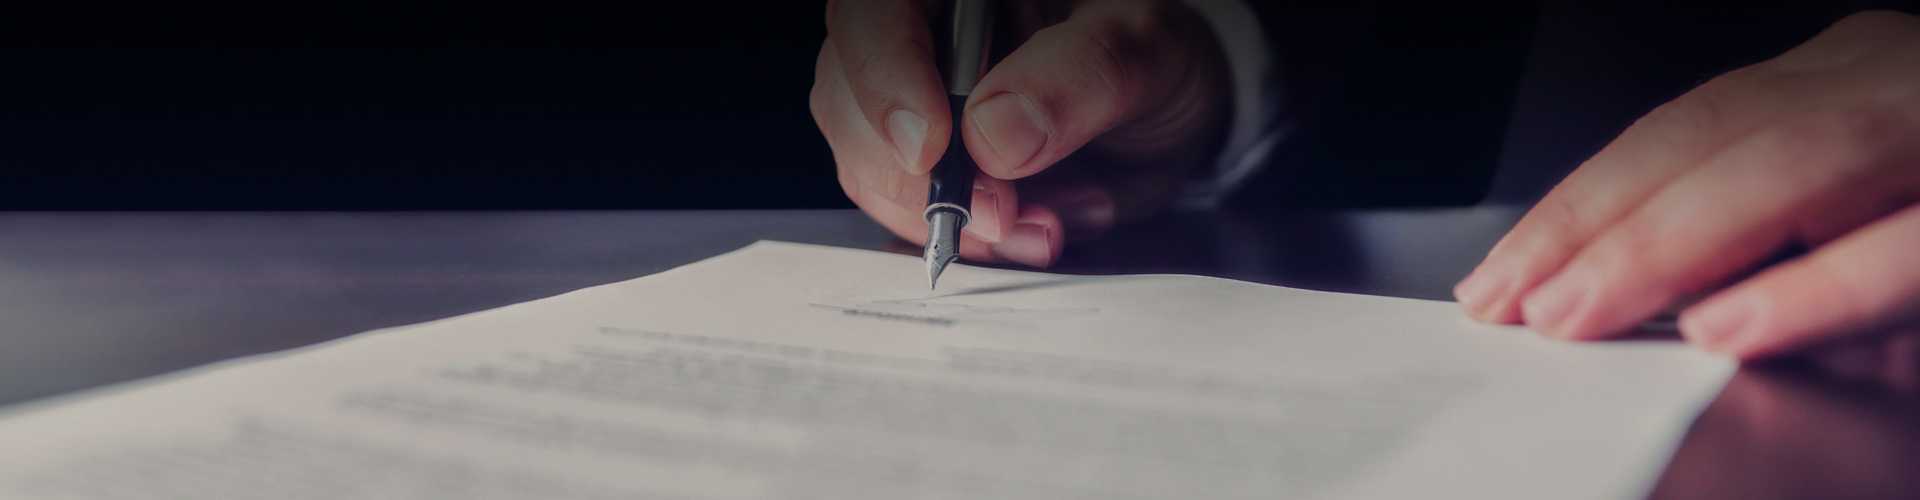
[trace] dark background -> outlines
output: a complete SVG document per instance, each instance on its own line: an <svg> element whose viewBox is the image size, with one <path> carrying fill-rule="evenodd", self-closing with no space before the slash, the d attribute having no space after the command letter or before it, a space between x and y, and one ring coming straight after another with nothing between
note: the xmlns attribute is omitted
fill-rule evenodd
<svg viewBox="0 0 1920 500"><path fill-rule="evenodd" d="M832 159L807 110L814 57L825 35L823 2L671 2L626 10L477 10L457 9L40 11L0 17L0 59L7 64L0 91L0 208L103 209L750 208L847 206L832 173Z"/></svg>
<svg viewBox="0 0 1920 500"><path fill-rule="evenodd" d="M117 210L652 209L851 207L836 184L831 157L807 110L814 59L824 34L824 2L752 1L748 2L666 2L625 10L503 10L435 9L13 11L0 16L0 209ZM1416 206L1473 204L1506 178L1517 202L1537 194L1640 114L1712 75L1783 51L1860 6L1847 2L1807 2L1797 6L1671 2L1495 1L1438 3L1256 2L1287 75L1287 99L1300 130L1235 202L1255 206Z"/></svg>

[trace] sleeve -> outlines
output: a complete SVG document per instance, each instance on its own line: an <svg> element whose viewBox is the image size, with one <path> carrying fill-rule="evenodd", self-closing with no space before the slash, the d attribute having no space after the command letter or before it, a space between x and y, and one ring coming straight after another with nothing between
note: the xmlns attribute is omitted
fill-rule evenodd
<svg viewBox="0 0 1920 500"><path fill-rule="evenodd" d="M1223 146L1212 165L1205 166L1173 199L1175 209L1200 210L1216 208L1248 178L1259 171L1278 142L1287 135L1289 128L1280 118L1283 104L1273 56L1259 18L1243 0L1184 0L1210 24L1220 43L1229 66L1232 87L1230 123Z"/></svg>

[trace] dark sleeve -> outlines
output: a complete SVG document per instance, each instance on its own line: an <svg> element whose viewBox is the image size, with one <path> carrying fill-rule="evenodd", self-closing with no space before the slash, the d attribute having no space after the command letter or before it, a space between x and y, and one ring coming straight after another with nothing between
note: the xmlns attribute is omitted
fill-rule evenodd
<svg viewBox="0 0 1920 500"><path fill-rule="evenodd" d="M1268 165L1239 191L1232 204L1298 206L1394 206L1474 204L1487 190L1539 7L1527 1L1417 2L1350 2L1321 4L1252 1L1271 43L1281 100L1281 120L1291 132L1267 159Z"/></svg>

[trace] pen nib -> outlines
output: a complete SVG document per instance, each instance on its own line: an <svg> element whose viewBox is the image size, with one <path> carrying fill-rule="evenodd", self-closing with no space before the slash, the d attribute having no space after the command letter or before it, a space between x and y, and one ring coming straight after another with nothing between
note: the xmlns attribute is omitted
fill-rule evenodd
<svg viewBox="0 0 1920 500"><path fill-rule="evenodd" d="M930 247L926 256L926 267L928 272L929 286L930 289L937 289L937 281L947 263L952 259L936 257L934 253L939 250Z"/></svg>
<svg viewBox="0 0 1920 500"><path fill-rule="evenodd" d="M930 218L930 230L924 255L925 264L927 269L930 289L937 289L937 281L947 265L958 259L958 239L960 227L960 220L955 214L945 211L934 213Z"/></svg>

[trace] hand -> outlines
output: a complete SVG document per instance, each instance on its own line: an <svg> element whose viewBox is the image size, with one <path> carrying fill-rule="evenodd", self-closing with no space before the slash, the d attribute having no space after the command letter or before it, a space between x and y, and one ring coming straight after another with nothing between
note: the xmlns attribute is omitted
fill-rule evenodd
<svg viewBox="0 0 1920 500"><path fill-rule="evenodd" d="M1171 195L1192 166L1204 161L1224 122L1228 78L1218 42L1201 17L1178 1L1072 1L1000 2L995 49L1018 45L984 76L969 97L961 122L965 147L986 175L976 176L971 221L962 235L961 255L970 260L1015 262L1044 268L1060 256L1066 238L1098 235L1119 220L1147 213ZM855 204L902 239L923 243L928 230L923 218L930 169L945 151L954 124L934 54L929 21L945 18L934 0L835 0L827 6L828 37L817 61L811 111L833 151L842 188Z"/></svg>
<svg viewBox="0 0 1920 500"><path fill-rule="evenodd" d="M1524 322L1547 335L1571 339L1597 339L1617 334L1694 294L1713 293L1680 314L1681 335L1702 347L1747 359L1791 351L1844 336L1912 328L1920 308L1920 129L1920 18L1892 12L1869 12L1848 17L1811 40L1774 59L1718 77L1644 116L1569 176L1523 218L1455 292L1465 309L1482 321L1504 323ZM1795 243L1813 251L1742 280L1741 273Z"/></svg>

